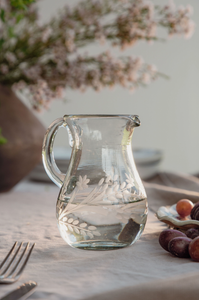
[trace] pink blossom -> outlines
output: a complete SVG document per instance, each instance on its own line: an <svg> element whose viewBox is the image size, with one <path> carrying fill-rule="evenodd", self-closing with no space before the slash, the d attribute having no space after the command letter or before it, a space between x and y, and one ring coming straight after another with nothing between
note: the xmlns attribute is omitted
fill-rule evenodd
<svg viewBox="0 0 199 300"><path fill-rule="evenodd" d="M49 27L45 28L46 29L42 32L42 36L41 39L43 43L44 41L44 43L48 40L52 33L52 29Z"/></svg>
<svg viewBox="0 0 199 300"><path fill-rule="evenodd" d="M0 72L5 75L9 72L9 69L7 65L5 64L1 64L0 67Z"/></svg>
<svg viewBox="0 0 199 300"><path fill-rule="evenodd" d="M15 55L13 54L15 53L12 53L8 51L8 52L5 53L5 57L10 64L12 64L16 62L16 60L17 60Z"/></svg>

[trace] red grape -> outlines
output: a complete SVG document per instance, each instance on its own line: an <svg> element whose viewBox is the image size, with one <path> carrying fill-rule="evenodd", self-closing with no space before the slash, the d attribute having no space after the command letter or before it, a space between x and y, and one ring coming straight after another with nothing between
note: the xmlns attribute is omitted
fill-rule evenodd
<svg viewBox="0 0 199 300"><path fill-rule="evenodd" d="M176 210L179 215L183 218L189 215L190 215L191 212L194 205L193 204L190 200L186 199L182 199L178 201L176 205Z"/></svg>
<svg viewBox="0 0 199 300"><path fill-rule="evenodd" d="M160 234L159 239L159 243L162 247L164 249L169 252L168 247L168 245L171 239L173 239L173 238L181 236L182 237L186 237L186 235L180 231L173 229L167 229L163 230Z"/></svg>
<svg viewBox="0 0 199 300"><path fill-rule="evenodd" d="M194 238L190 243L189 246L189 253L192 259L195 261L199 262L199 237Z"/></svg>
<svg viewBox="0 0 199 300"><path fill-rule="evenodd" d="M189 228L185 233L187 237L193 239L198 236L199 236L199 229L193 228Z"/></svg>
<svg viewBox="0 0 199 300"><path fill-rule="evenodd" d="M189 245L192 240L190 238L186 237L176 237L172 239L171 239L168 245L168 249L170 253L176 256L181 258L185 258L190 257L189 252Z"/></svg>
<svg viewBox="0 0 199 300"><path fill-rule="evenodd" d="M190 214L191 218L191 219L198 220L199 220L199 202L197 202L192 209Z"/></svg>

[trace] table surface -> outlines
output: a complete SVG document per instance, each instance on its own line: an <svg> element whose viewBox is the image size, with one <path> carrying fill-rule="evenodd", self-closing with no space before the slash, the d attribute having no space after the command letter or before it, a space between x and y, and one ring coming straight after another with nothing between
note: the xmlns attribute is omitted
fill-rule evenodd
<svg viewBox="0 0 199 300"><path fill-rule="evenodd" d="M171 279L182 275L186 269L186 274L193 274L198 272L199 265L189 259L180 259L173 256L166 252L159 246L158 239L160 231L167 227L165 224L158 221L153 212L149 210L148 220L144 231L140 239L133 245L119 250L103 251L93 251L74 249L67 245L60 236L56 222L55 213L56 201L59 190L56 186L52 184L36 183L25 181L16 186L12 191L0 194L0 211L1 215L0 220L0 261L4 258L5 254L15 241L25 241L36 242L36 245L28 263L20 279L15 283L11 285L1 285L0 290L0 298L9 291L15 288L26 281L32 280L38 282L38 287L29 299L83 299L106 292L129 287L134 287L150 282L154 284L160 279Z"/></svg>

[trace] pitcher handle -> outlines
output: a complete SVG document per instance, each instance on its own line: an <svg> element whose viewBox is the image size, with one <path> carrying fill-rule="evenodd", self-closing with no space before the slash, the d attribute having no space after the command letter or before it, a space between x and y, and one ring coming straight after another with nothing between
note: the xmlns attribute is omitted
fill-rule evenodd
<svg viewBox="0 0 199 300"><path fill-rule="evenodd" d="M57 166L57 165L54 158L53 147L55 138L59 128L64 127L64 129L67 125L66 120L65 122L64 118L59 118L54 121L48 128L44 138L42 150L42 158L44 167L46 172L51 180L60 188L62 187L64 179L66 175L67 174L62 173Z"/></svg>

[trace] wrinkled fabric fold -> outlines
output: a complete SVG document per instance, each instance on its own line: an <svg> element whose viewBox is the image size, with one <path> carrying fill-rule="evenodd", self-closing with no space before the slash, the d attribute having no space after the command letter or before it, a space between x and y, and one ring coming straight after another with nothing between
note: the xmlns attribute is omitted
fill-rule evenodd
<svg viewBox="0 0 199 300"><path fill-rule="evenodd" d="M147 181L143 182L146 190L149 206L152 210L156 211L161 206L169 206L175 204L179 200L185 198L195 202L199 201L199 179L191 175L182 174L165 172L161 172L152 178Z"/></svg>

